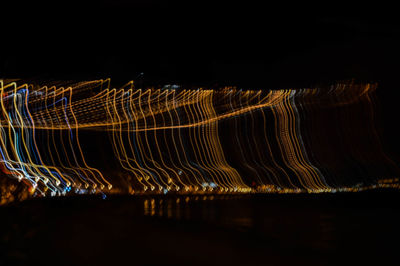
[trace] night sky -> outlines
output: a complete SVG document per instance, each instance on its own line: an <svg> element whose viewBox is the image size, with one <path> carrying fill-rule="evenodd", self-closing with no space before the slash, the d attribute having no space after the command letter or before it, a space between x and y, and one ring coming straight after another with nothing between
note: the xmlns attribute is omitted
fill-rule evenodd
<svg viewBox="0 0 400 266"><path fill-rule="evenodd" d="M390 14L390 7L382 8L374 6L351 6L337 2L333 5L326 4L318 6L305 3L295 5L287 4L278 4L266 6L249 2L232 3L225 1L147 1L107 1L87 1L83 4L77 1L66 1L49 5L41 2L27 3L16 1L2 11L5 16L2 27L3 35L0 69L2 76L25 77L45 76L77 79L109 76L122 82L136 77L139 73L144 72L146 81L158 83L171 82L208 86L217 84L267 88L308 87L340 80L354 78L361 81L393 82L396 78L396 67L400 58L399 47L399 29L396 17Z"/></svg>

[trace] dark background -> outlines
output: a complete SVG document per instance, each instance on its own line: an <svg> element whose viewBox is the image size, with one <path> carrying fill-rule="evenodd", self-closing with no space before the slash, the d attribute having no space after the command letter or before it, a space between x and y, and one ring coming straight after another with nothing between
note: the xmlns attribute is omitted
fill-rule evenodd
<svg viewBox="0 0 400 266"><path fill-rule="evenodd" d="M376 4L357 4L348 2L299 3L281 2L272 4L261 1L205 1L104 0L100 1L54 1L50 3L39 1L13 1L1 7L0 77L16 78L85 79L111 77L115 86L136 78L138 86L157 84L178 83L188 86L213 86L234 85L246 88L263 89L311 87L329 85L342 80L354 79L358 82L379 82L378 90L383 138L387 140L387 148L395 152L400 148L396 141L399 134L394 122L397 111L399 53L400 35L399 19L395 7Z"/></svg>
<svg viewBox="0 0 400 266"><path fill-rule="evenodd" d="M395 81L400 55L398 51L400 30L395 8L389 6L381 7L374 4L352 5L340 2L317 4L303 2L299 4L286 3L261 5L260 1L202 1L104 0L100 1L55 1L51 4L38 1L15 1L1 9L2 25L0 68L1 76L30 77L44 76L66 78L111 77L116 80L134 79L142 71L146 80L157 82L180 82L198 85L226 84L267 88L307 87L352 78L362 81Z"/></svg>

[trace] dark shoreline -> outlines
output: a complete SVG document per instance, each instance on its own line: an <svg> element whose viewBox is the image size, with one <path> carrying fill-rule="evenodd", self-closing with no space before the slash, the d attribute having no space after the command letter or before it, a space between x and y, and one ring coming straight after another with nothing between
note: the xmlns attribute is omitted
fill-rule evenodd
<svg viewBox="0 0 400 266"><path fill-rule="evenodd" d="M17 207L21 205L35 203L52 201L56 202L61 201L90 200L108 201L111 200L130 200L134 201L138 199L174 199L179 198L183 199L187 197L193 200L197 197L199 201L208 200L213 196L213 200L227 200L242 199L255 201L259 200L263 201L268 200L284 202L295 200L309 201L322 200L339 203L348 200L369 200L372 202L375 200L381 201L382 200L396 200L400 199L400 190L391 188L377 188L379 189L374 189L357 192L315 193L262 193L240 194L171 194L136 194L132 195L128 194L107 194L105 199L102 194L83 194L81 195L75 194L63 196L30 198L23 201L15 201L0 207L0 211L5 208Z"/></svg>

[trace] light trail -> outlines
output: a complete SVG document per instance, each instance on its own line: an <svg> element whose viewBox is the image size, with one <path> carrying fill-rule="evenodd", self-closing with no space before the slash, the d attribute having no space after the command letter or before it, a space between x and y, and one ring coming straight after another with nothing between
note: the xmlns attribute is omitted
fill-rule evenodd
<svg viewBox="0 0 400 266"><path fill-rule="evenodd" d="M0 154L2 203L9 201L11 191L16 185L10 185L6 178L15 179L24 189L25 197L32 195L41 196L74 193L250 193L258 192L279 193L354 191L382 187L399 188L398 176L400 171L397 162L385 153L375 125L376 116L374 95L377 85L344 83L325 89L273 90L244 90L228 87L217 90L200 89L135 89L133 80L119 89L112 88L110 79L74 83L52 82L47 85L27 84L4 80L0 80ZM90 136L101 136L101 143L94 143ZM112 169L106 169L108 164L114 165Z"/></svg>

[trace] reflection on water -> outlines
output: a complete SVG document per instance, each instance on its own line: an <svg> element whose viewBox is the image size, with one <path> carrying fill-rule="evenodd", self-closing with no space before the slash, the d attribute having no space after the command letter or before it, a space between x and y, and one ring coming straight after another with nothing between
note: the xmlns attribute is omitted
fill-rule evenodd
<svg viewBox="0 0 400 266"><path fill-rule="evenodd" d="M164 199L158 198L147 198L143 200L143 214L146 216L154 216L163 217L168 219L179 220L183 219L188 220L217 221L216 220L217 205L213 201L215 198L215 196L185 196L187 197L169 198ZM217 199L222 200L229 198L222 196ZM240 218L236 224L241 224Z"/></svg>
<svg viewBox="0 0 400 266"><path fill-rule="evenodd" d="M303 195L203 195L191 196L182 195L146 196L111 196L104 199L91 197L83 198L53 198L49 200L26 201L21 204L2 209L0 223L0 246L5 246L7 257L20 263L2 264L0 254L0 265L42 265L44 249L49 262L65 260L64 265L131 265L127 261L142 265L314 265L370 265L372 260L376 265L398 265L398 247L400 216L398 201L399 193L386 193ZM31 263L35 258L39 263Z"/></svg>
<svg viewBox="0 0 400 266"><path fill-rule="evenodd" d="M338 250L370 249L379 248L379 242L382 237L381 232L378 228L386 225L390 228L396 228L395 223L399 223L398 214L379 208L369 208L361 205L337 206L324 203L319 204L314 200L308 202L300 199L300 203L295 201L279 202L248 197L227 195L223 196L211 196L187 196L164 198L147 198L143 200L143 215L148 216L155 216L159 218L187 222L200 222L214 225L237 232L251 233L285 248L318 250L323 253ZM388 226L388 222L393 224Z"/></svg>

